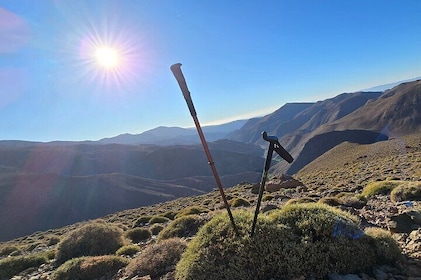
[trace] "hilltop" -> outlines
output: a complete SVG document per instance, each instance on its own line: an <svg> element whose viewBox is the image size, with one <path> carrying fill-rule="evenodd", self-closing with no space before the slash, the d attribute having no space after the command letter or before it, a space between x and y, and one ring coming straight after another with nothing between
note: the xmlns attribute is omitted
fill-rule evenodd
<svg viewBox="0 0 421 280"><path fill-rule="evenodd" d="M410 211L421 213L421 195L412 198L410 204L390 200L390 191L366 196L366 201L360 196L371 182L421 182L421 139L420 134L414 134L370 144L361 144L345 142L332 149L298 172L293 178L298 184L288 186L282 183L292 178L279 174L273 174L267 184L272 190L265 192L265 199L262 205L262 212L274 211L286 204L304 202L337 203L335 207L356 215L360 219L362 228L374 226L391 232L400 245L406 258L394 267L386 266L375 268L370 279L376 279L376 275L387 275L396 279L407 279L407 277L421 277L421 256L418 249L421 244L421 229L410 231L405 233L394 224L394 220L400 215L404 215ZM202 217L207 220L215 213L223 211L219 193L214 191L205 194L178 199L149 206L128 210L105 216L100 219L111 225L115 225L128 233L142 217L167 216L171 212L173 217L187 209L196 208L198 213L203 212ZM15 248L15 255L24 255L57 248L57 243L73 231L91 222L87 221L58 229L35 233L23 238L19 238L2 244L1 248ZM245 182L225 190L234 210L239 209L248 209L253 212L257 196L256 185ZM56 267L51 264L42 266L39 270L25 272L21 275L28 275L34 279L49 279ZM138 245L145 250L156 243L154 235ZM159 279L173 279L173 271L170 269ZM161 223L163 228L171 227L172 220ZM151 228L152 224L137 225L146 229ZM186 239L190 240L192 232L186 231ZM122 277L125 272L122 269L116 277ZM244 204L236 204L241 199ZM362 277L362 273L354 277ZM421 190L421 183L417 184Z"/></svg>

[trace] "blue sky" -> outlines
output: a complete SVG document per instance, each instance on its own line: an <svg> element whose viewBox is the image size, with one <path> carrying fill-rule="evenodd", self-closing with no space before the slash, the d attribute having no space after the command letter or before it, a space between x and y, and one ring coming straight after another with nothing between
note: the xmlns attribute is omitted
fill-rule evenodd
<svg viewBox="0 0 421 280"><path fill-rule="evenodd" d="M270 113L287 102L318 101L344 93L421 76L421 0L398 1L328 1L224 1L170 0L68 1L0 0L0 141L5 139L40 141L65 140L96 140L125 133L135 134L159 126L192 127L193 123L179 88L169 68L172 64L180 62L202 125L211 124ZM115 67L105 68L96 60L96 50L105 46L116 51L118 58Z"/></svg>

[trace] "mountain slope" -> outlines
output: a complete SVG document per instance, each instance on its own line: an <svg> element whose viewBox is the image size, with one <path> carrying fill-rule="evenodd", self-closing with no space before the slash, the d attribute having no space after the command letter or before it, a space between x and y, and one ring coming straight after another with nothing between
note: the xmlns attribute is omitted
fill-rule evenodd
<svg viewBox="0 0 421 280"><path fill-rule="evenodd" d="M282 131L283 135L288 133L294 130L296 125L292 122L295 116L299 113L313 105L313 103L288 103L283 106L274 112L266 116L259 118L255 118L250 120L241 127L238 131L232 133L227 137L232 140L249 143L259 143L261 138L262 131L272 132L276 130ZM287 129L282 130L283 127Z"/></svg>
<svg viewBox="0 0 421 280"><path fill-rule="evenodd" d="M40 174L28 175L24 174L14 175L2 175L0 183L0 224L5 225L0 228L0 241L2 241L31 233L38 230L46 230L85 220L94 218L118 211L161 202L185 196L192 196L202 194L212 189L208 187L205 191L163 181L153 180L122 174L115 173L87 176L64 176L53 174Z"/></svg>
<svg viewBox="0 0 421 280"><path fill-rule="evenodd" d="M323 131L327 131L349 129L363 129L377 131L392 135L403 135L415 132L421 130L421 80L401 84L385 92L377 99L365 105L346 117L323 128Z"/></svg>
<svg viewBox="0 0 421 280"><path fill-rule="evenodd" d="M216 186L201 145L185 146L125 145L112 144L28 143L7 141L0 143L0 224L9 226L0 228L0 241L13 238L39 230L43 230L98 217L116 211L153 204L185 196L192 196L211 191ZM243 181L257 182L260 177L260 170L263 165L262 150L254 145L226 140L209 143L217 169L224 187L229 187Z"/></svg>
<svg viewBox="0 0 421 280"><path fill-rule="evenodd" d="M246 124L236 133L231 134L229 138L237 141L246 139L243 135L250 135L247 141L255 144L266 145L261 138L261 132L265 131L270 135L276 135L280 140L281 144L291 152L293 156L297 156L304 146L305 142L312 137L311 133L317 129L322 125L335 121L351 113L363 105L370 100L374 99L382 94L379 92L359 92L355 93L345 93L329 99L315 103L307 103L287 104L282 107L273 113L258 120L254 120L254 124L249 126Z"/></svg>
<svg viewBox="0 0 421 280"><path fill-rule="evenodd" d="M307 164L311 162L337 144L347 141L359 143L370 143L370 139L374 142L386 139L391 136L399 136L411 134L421 131L421 81L415 81L401 84L392 89L385 92L377 98L369 101L351 113L334 121L326 123L316 129L306 143L307 149L303 149L299 155L299 160L295 162L289 167L284 163L281 163L275 168L279 171L286 171L289 173L295 173ZM318 141L324 142L323 144L313 145ZM322 135L329 136L322 139Z"/></svg>
<svg viewBox="0 0 421 280"><path fill-rule="evenodd" d="M211 172L201 145L181 146L127 145L110 144L106 145L90 144L70 144L66 145L44 144L29 144L25 146L10 146L5 144L0 146L0 166L5 170L15 170L15 172L22 172L36 174L45 173L69 176L85 176L112 173L119 173L154 179L173 179L194 176L212 176ZM218 141L208 144L221 175L233 174L257 169L261 167L263 151L255 145L229 141Z"/></svg>

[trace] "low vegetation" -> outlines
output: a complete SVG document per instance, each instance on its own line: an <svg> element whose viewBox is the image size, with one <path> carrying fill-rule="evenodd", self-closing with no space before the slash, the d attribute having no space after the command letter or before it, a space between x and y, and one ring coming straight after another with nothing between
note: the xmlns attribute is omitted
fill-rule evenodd
<svg viewBox="0 0 421 280"><path fill-rule="evenodd" d="M178 213L176 214L175 218L179 218L184 216L193 215L197 215L203 213L208 213L210 210L204 207L194 206L190 206L192 207L188 207L182 210Z"/></svg>
<svg viewBox="0 0 421 280"><path fill-rule="evenodd" d="M358 194L346 192L342 192L338 194L334 197L337 197L339 201L339 205L360 209L366 205L367 203L367 199L365 196Z"/></svg>
<svg viewBox="0 0 421 280"><path fill-rule="evenodd" d="M362 192L362 196L367 197L367 198L378 194L390 194L393 189L399 185L402 184L402 181L385 180L387 181L377 181L368 183L364 188Z"/></svg>
<svg viewBox="0 0 421 280"><path fill-rule="evenodd" d="M215 217L201 228L195 238L191 241L177 266L175 279L289 279L300 275L319 278L326 277L328 273L334 271L344 274L362 272L383 261L392 264L397 261L400 256L400 251L398 246L391 236L383 232L376 234L361 231L356 217L332 207L322 204L312 203L308 204L295 204L287 206L278 211L273 211L269 216L259 216L255 234L252 239L248 234L253 215L248 211L235 212L235 219L240 232L239 236L235 234L225 213ZM388 246L373 246L372 244L387 244Z"/></svg>
<svg viewBox="0 0 421 280"><path fill-rule="evenodd" d="M147 224L148 222L149 224L149 222L152 217L150 216L142 216L136 220L133 225L133 228L143 226Z"/></svg>
<svg viewBox="0 0 421 280"><path fill-rule="evenodd" d="M251 204L247 199L240 197L236 197L232 199L229 204L232 206L230 207L247 207L251 205Z"/></svg>
<svg viewBox="0 0 421 280"><path fill-rule="evenodd" d="M154 235L158 235L164 228L164 226L160 224L155 224L151 226L150 229L151 233Z"/></svg>
<svg viewBox="0 0 421 280"><path fill-rule="evenodd" d="M182 237L190 237L196 234L199 228L204 224L205 220L198 215L186 215L188 216L183 216L174 220L158 234L158 240L167 239L177 237L181 238Z"/></svg>
<svg viewBox="0 0 421 280"><path fill-rule="evenodd" d="M168 218L163 216L154 216L149 220L149 224L153 224L164 223L169 222L171 219Z"/></svg>
<svg viewBox="0 0 421 280"><path fill-rule="evenodd" d="M151 231L147 228L136 228L126 231L125 236L130 239L133 243L136 243L148 240L152 235Z"/></svg>
<svg viewBox="0 0 421 280"><path fill-rule="evenodd" d="M134 255L140 251L140 247L136 245L130 244L132 245L125 245L121 247L121 248L117 250L116 255L119 256L130 256Z"/></svg>
<svg viewBox="0 0 421 280"><path fill-rule="evenodd" d="M48 259L45 254L34 254L26 256L18 256L5 258L0 260L0 279L9 279L13 276L26 269L33 267L37 267L42 264L46 263Z"/></svg>
<svg viewBox="0 0 421 280"><path fill-rule="evenodd" d="M395 188L391 191L391 199L393 202L397 202L409 200L421 200L421 182L406 182L401 184Z"/></svg>
<svg viewBox="0 0 421 280"><path fill-rule="evenodd" d="M85 256L96 256L110 254L114 254L124 243L122 230L114 226L105 223L93 222L85 225L69 233L58 245L56 261L59 265L73 258Z"/></svg>
<svg viewBox="0 0 421 280"><path fill-rule="evenodd" d="M171 238L152 245L148 247L129 264L126 269L126 273L128 277L140 276L140 277L148 275L153 279L155 279L160 276L166 273L169 266L170 267L176 265L180 258L186 247L186 243L184 240L177 238Z"/></svg>
<svg viewBox="0 0 421 280"><path fill-rule="evenodd" d="M75 258L67 261L58 268L55 272L53 276L53 280L72 280L77 279L81 280L102 279L109 279L120 269L128 264L129 260L125 258L117 256L106 256L85 257Z"/></svg>

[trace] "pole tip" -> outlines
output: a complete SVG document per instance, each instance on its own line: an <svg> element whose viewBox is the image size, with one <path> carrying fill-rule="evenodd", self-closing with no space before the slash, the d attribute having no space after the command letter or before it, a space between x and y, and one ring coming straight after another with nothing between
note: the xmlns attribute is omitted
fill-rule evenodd
<svg viewBox="0 0 421 280"><path fill-rule="evenodd" d="M170 66L171 71L173 71L177 69L180 69L182 64L180 63L176 63Z"/></svg>

